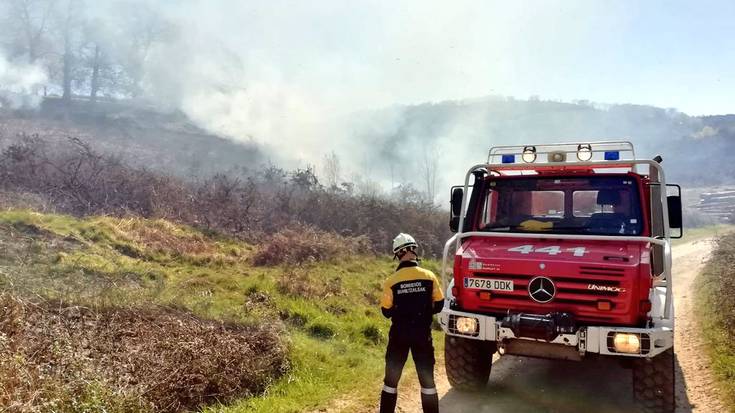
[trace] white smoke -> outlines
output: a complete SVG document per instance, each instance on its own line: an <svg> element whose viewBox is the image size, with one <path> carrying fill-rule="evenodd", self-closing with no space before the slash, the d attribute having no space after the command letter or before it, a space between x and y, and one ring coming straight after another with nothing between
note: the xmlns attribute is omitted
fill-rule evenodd
<svg viewBox="0 0 735 413"><path fill-rule="evenodd" d="M150 53L146 66L144 86L148 96L160 104L181 110L202 127L212 132L241 142L258 144L269 148L278 155L278 161L297 160L309 162L322 156L323 147L316 151L318 144L313 140L323 118L317 99L298 85L285 81L273 64L269 64L264 56L245 56L233 53L215 39L209 38L190 28L174 41L158 44Z"/></svg>
<svg viewBox="0 0 735 413"><path fill-rule="evenodd" d="M10 61L0 52L0 108L9 108L13 109L24 108L35 108L40 104L41 98L37 93L38 88L47 81L47 77L45 72L40 66L24 63L18 63Z"/></svg>
<svg viewBox="0 0 735 413"><path fill-rule="evenodd" d="M466 167L484 160L490 146L503 143L540 142L555 138L569 140L577 129L557 125L555 120L521 113L496 125L502 118L486 110L461 105L471 97L495 95L533 96L569 101L571 92L596 101L627 102L633 91L613 85L614 75L630 64L628 59L586 67L589 78L577 79L569 68L588 61L607 46L616 47L629 14L625 7L594 4L580 0L561 3L517 4L499 1L462 0L460 5L434 1L406 0L400 8L391 3L356 1L293 2L286 0L244 2L233 0L185 0L178 2L155 2L143 0L178 29L150 49L145 62L144 89L148 97L161 104L181 110L205 129L238 141L263 145L279 156L272 160L288 168L315 163L318 171L326 153L334 152L340 157L343 179L356 175L381 183L385 187L411 183L420 190L427 190L422 173L426 154L436 154L437 194L451 184L463 181ZM426 128L415 127L421 122L411 118L410 104L461 99L443 108L451 115L423 115ZM623 128L594 129L601 136L613 136ZM547 136L551 127L559 131L560 136ZM590 130L589 125L579 125L579 130ZM367 110L384 107L377 114ZM637 84L632 77L626 84Z"/></svg>

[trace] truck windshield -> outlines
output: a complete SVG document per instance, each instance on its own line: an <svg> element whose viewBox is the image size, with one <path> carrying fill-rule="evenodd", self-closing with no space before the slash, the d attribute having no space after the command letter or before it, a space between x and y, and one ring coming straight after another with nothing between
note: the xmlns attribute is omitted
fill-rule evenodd
<svg viewBox="0 0 735 413"><path fill-rule="evenodd" d="M556 177L512 177L491 179L488 183L488 190L480 206L482 215L478 229L486 231L527 232L549 233L611 235L640 235L643 229L641 206L637 184L633 177L617 175L613 177L607 176L577 177L560 178Z"/></svg>

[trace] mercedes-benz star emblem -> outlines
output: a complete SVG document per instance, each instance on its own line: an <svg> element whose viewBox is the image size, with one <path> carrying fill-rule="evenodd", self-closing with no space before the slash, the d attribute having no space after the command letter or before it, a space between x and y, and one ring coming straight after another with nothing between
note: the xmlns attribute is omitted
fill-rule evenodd
<svg viewBox="0 0 735 413"><path fill-rule="evenodd" d="M529 296L535 301L539 303L549 303L554 297L556 292L556 288L552 280L546 277L539 276L532 279L529 283L528 288Z"/></svg>

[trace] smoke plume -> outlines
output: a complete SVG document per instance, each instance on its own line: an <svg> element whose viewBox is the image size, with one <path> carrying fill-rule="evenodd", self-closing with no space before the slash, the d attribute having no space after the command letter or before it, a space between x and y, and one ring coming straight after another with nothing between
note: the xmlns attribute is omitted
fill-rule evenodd
<svg viewBox="0 0 735 413"><path fill-rule="evenodd" d="M0 50L0 108L10 108L12 109L37 107L40 102L41 98L37 93L38 89L46 82L47 78L45 71L39 66L21 63L17 63L9 61Z"/></svg>

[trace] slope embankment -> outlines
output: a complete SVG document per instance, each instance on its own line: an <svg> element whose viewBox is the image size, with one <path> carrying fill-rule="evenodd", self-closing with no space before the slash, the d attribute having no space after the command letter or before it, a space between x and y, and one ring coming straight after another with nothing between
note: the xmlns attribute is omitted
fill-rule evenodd
<svg viewBox="0 0 735 413"><path fill-rule="evenodd" d="M693 310L699 330L703 332L704 340L700 339L701 347L697 350L702 368L712 372L712 377L716 380L700 391L704 395L712 394L716 388L722 396L723 411L735 411L735 301L732 297L732 292L735 288L735 270L732 265L735 260L735 233L731 233L716 240L713 253L697 280L697 287L692 291L697 303Z"/></svg>
<svg viewBox="0 0 735 413"><path fill-rule="evenodd" d="M379 381L386 323L377 308L381 280L391 272L393 264L386 258L356 255L352 245L337 237L322 237L316 233L289 231L255 245L163 220L102 217L79 218L20 210L0 211L0 411L133 411L153 411L290 412L322 407L340 395L371 388ZM283 250L284 241L295 247Z"/></svg>

